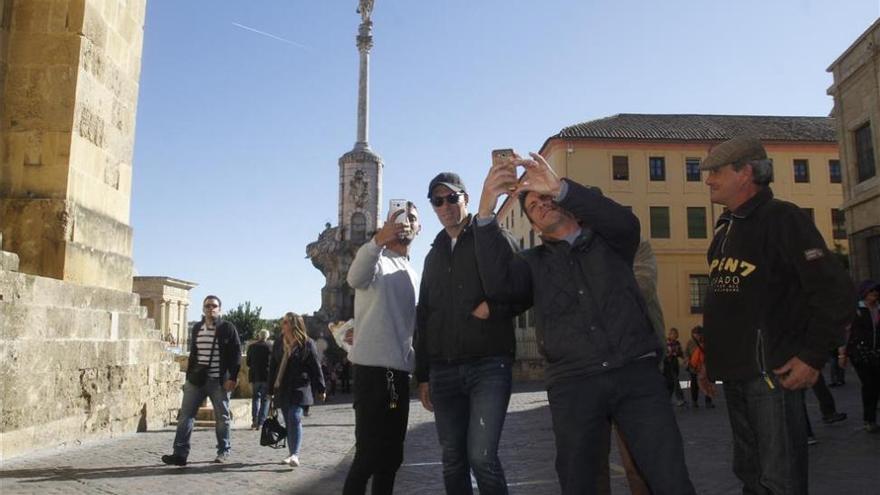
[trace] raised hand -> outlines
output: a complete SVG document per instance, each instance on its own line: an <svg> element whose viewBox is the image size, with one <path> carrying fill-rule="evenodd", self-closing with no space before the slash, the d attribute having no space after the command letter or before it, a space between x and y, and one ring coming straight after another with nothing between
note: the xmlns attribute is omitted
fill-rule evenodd
<svg viewBox="0 0 880 495"><path fill-rule="evenodd" d="M388 217L381 229L377 231L374 237L375 243L380 246L386 246L390 243L399 240L401 235L404 233L408 226L404 224L394 222L393 220L398 214L405 213L405 209L400 209L393 212L389 213Z"/></svg>
<svg viewBox="0 0 880 495"><path fill-rule="evenodd" d="M488 173L484 183L479 205L478 216L485 218L491 216L494 212L497 200L502 194L511 194L516 188L517 179L516 172L516 161L520 158L515 155L511 159L504 163L493 164Z"/></svg>
<svg viewBox="0 0 880 495"><path fill-rule="evenodd" d="M527 159L518 161L516 165L523 166L526 170L525 176L523 180L518 186L516 192L531 191L544 195L549 195L553 197L558 196L561 186L561 182L559 178L543 157L539 154L530 152L531 160Z"/></svg>

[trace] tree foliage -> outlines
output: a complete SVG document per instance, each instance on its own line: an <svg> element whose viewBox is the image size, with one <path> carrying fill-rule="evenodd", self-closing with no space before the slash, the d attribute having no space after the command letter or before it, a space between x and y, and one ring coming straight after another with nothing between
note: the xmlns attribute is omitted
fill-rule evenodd
<svg viewBox="0 0 880 495"><path fill-rule="evenodd" d="M263 328L265 322L260 317L262 308L259 306L252 308L250 300L240 304L236 308L229 311L224 315L224 319L233 323L238 331L242 343L254 338L256 332Z"/></svg>

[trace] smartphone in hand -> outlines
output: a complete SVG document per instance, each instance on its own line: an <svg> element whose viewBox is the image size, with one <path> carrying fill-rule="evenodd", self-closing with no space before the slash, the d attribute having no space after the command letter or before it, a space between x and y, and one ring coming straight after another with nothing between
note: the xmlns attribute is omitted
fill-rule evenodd
<svg viewBox="0 0 880 495"><path fill-rule="evenodd" d="M503 149L496 149L491 152L493 167L500 166L508 166L512 168L515 176L515 166L512 160L514 153L513 149L507 148ZM515 182L508 185L508 190L512 192L512 191L516 190L516 184Z"/></svg>

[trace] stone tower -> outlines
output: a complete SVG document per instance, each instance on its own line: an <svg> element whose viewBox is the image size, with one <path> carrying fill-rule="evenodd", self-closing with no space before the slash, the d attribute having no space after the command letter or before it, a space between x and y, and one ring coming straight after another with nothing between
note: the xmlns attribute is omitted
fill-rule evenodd
<svg viewBox="0 0 880 495"><path fill-rule="evenodd" d="M372 151L368 143L369 101L369 56L372 45L372 0L361 0L358 11L362 19L357 38L357 45L360 57L359 66L358 118L357 139L353 148L339 158L339 175L338 226L327 225L317 241L309 244L306 249L311 262L326 276L326 283L322 290L322 304L317 316L328 321L347 319L353 316L354 291L346 282L346 276L357 249L369 239L378 227L382 185L382 158Z"/></svg>

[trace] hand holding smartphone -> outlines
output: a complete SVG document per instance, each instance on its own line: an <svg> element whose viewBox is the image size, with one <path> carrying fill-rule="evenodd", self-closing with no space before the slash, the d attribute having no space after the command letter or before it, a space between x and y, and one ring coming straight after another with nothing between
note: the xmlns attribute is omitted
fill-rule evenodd
<svg viewBox="0 0 880 495"><path fill-rule="evenodd" d="M516 168L514 160L515 156L514 149L506 148L504 149L496 149L492 151L492 164L493 168L498 167L509 167L513 177L513 182L507 185L508 191L512 192L516 190Z"/></svg>

